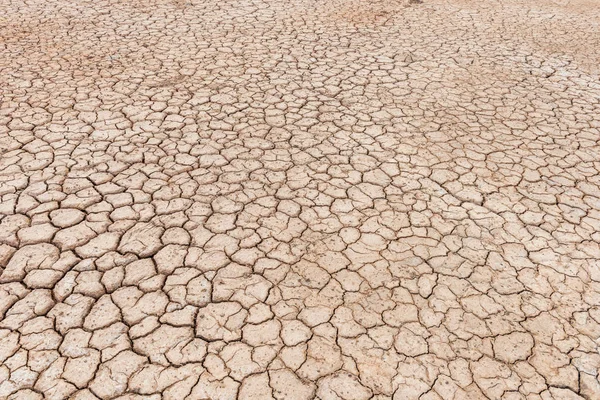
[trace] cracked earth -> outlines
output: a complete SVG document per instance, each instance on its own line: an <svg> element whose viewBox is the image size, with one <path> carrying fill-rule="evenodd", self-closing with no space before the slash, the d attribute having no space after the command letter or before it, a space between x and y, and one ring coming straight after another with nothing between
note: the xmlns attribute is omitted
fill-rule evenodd
<svg viewBox="0 0 600 400"><path fill-rule="evenodd" d="M0 399L299 400L469 399L600 400L600 84L599 80L600 10L596 1L347 0L0 0Z"/></svg>

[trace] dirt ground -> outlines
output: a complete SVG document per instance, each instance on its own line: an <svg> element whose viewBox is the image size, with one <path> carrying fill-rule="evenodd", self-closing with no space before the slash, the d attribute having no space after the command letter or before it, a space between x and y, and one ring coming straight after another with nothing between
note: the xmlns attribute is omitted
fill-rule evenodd
<svg viewBox="0 0 600 400"><path fill-rule="evenodd" d="M593 0L0 0L0 399L241 400L478 400L600 400L600 2Z"/></svg>

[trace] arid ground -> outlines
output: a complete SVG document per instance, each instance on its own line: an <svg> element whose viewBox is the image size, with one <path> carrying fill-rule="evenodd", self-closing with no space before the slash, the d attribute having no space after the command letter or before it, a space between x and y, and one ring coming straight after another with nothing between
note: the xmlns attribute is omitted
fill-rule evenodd
<svg viewBox="0 0 600 400"><path fill-rule="evenodd" d="M21 0L0 0L0 399L243 400L465 400L600 400L600 3L595 0Z"/></svg>

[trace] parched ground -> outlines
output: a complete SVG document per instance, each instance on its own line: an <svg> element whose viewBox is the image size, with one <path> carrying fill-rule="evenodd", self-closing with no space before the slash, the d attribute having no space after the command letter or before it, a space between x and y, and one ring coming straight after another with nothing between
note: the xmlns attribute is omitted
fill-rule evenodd
<svg viewBox="0 0 600 400"><path fill-rule="evenodd" d="M84 0L0 0L0 399L323 400L600 399L600 3L595 0Z"/></svg>

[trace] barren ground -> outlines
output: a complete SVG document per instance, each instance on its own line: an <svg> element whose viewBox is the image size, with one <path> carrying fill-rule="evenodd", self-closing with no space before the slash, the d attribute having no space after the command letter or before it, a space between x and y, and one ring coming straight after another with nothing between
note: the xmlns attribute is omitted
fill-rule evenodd
<svg viewBox="0 0 600 400"><path fill-rule="evenodd" d="M0 399L245 400L458 400L467 399L600 400L600 80L600 3L594 0L384 0L0 0Z"/></svg>

